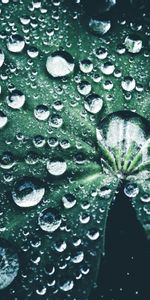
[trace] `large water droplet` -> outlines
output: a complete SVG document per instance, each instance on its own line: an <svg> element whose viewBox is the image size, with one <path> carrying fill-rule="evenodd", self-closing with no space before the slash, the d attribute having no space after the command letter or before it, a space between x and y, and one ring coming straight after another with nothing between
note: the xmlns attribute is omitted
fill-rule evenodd
<svg viewBox="0 0 150 300"><path fill-rule="evenodd" d="M52 160L47 162L47 169L50 174L55 176L59 176L63 174L67 170L67 166L66 162L62 159L56 160L58 159L53 160L55 159Z"/></svg>
<svg viewBox="0 0 150 300"><path fill-rule="evenodd" d="M7 45L8 50L12 52L17 53L22 51L25 45L25 41L24 41L23 37L22 37L19 35L17 34L13 34L15 35L12 35L8 38Z"/></svg>
<svg viewBox="0 0 150 300"><path fill-rule="evenodd" d="M73 57L67 52L65 51L57 51L53 53L47 58L46 65L46 67L49 74L53 77L62 77L68 75L72 72L73 72L75 64L74 63Z"/></svg>
<svg viewBox="0 0 150 300"><path fill-rule="evenodd" d="M48 208L44 210L39 214L38 223L41 229L47 232L51 232L51 233L55 231L60 227L61 223L61 217L57 209L53 208Z"/></svg>
<svg viewBox="0 0 150 300"><path fill-rule="evenodd" d="M45 189L37 179L33 178L26 178L26 177L20 180L16 183L12 192L12 197L14 201L18 206L23 207L31 207L37 205L42 199L45 193Z"/></svg>
<svg viewBox="0 0 150 300"><path fill-rule="evenodd" d="M19 261L18 256L14 249L12 247L8 242L1 239L0 240L0 290L5 288L11 284L17 275L18 274L19 266Z"/></svg>
<svg viewBox="0 0 150 300"><path fill-rule="evenodd" d="M89 112L93 114L96 114L102 109L103 103L102 97L101 99L100 96L94 93L90 94L90 95L86 97L84 104L85 109Z"/></svg>

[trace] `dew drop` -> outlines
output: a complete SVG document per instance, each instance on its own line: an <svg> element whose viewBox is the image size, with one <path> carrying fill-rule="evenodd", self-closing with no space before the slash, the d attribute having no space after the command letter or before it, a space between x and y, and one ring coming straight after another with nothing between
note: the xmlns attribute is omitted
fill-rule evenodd
<svg viewBox="0 0 150 300"><path fill-rule="evenodd" d="M78 251L74 257L72 258L72 262L76 264L77 264L82 262L84 258L84 254L83 251Z"/></svg>
<svg viewBox="0 0 150 300"><path fill-rule="evenodd" d="M79 66L80 70L84 73L90 73L93 69L93 62L92 64L91 60L87 59L85 59L79 62Z"/></svg>
<svg viewBox="0 0 150 300"><path fill-rule="evenodd" d="M90 95L86 97L84 104L85 109L89 112L93 114L97 114L101 110L103 105L103 101L101 97L100 99L100 96L94 93L90 94Z"/></svg>
<svg viewBox="0 0 150 300"><path fill-rule="evenodd" d="M8 106L14 109L19 109L24 105L25 101L25 96L21 91L14 89L16 90L13 90L7 98L7 102Z"/></svg>
<svg viewBox="0 0 150 300"><path fill-rule="evenodd" d="M141 197L142 198L140 198L143 203L150 203L150 195L148 193L144 193Z"/></svg>
<svg viewBox="0 0 150 300"><path fill-rule="evenodd" d="M37 205L42 199L45 193L45 188L41 186L41 182L38 180L34 178L27 178L25 177L17 182L14 187L12 193L12 197L15 203L20 207L31 207Z"/></svg>
<svg viewBox="0 0 150 300"><path fill-rule="evenodd" d="M32 46L33 47L29 47L27 51L28 56L31 58L36 58L38 56L39 52L37 48Z"/></svg>
<svg viewBox="0 0 150 300"><path fill-rule="evenodd" d="M1 129L7 124L8 120L7 116L0 110L0 129Z"/></svg>
<svg viewBox="0 0 150 300"><path fill-rule="evenodd" d="M73 57L67 52L65 51L57 51L53 53L47 58L46 65L46 67L48 72L51 76L56 78L58 77L62 77L68 75L73 72L75 66Z"/></svg>
<svg viewBox="0 0 150 300"><path fill-rule="evenodd" d="M100 47L95 50L95 54L98 58L102 60L106 58L108 54L108 53L104 47Z"/></svg>
<svg viewBox="0 0 150 300"><path fill-rule="evenodd" d="M109 20L105 20L95 19L91 18L89 22L89 27L92 32L99 35L104 35L110 30L111 26L111 21Z"/></svg>
<svg viewBox="0 0 150 300"><path fill-rule="evenodd" d="M52 127L56 128L60 128L62 126L63 122L63 120L61 116L57 114L53 114L49 119L49 125Z"/></svg>
<svg viewBox="0 0 150 300"><path fill-rule="evenodd" d="M65 241L60 241L62 240L58 241L54 244L54 246L55 250L60 253L64 251L65 249L66 251L67 245Z"/></svg>
<svg viewBox="0 0 150 300"><path fill-rule="evenodd" d="M137 185L135 184L127 184L124 189L124 192L126 196L132 198L132 197L136 197L138 195L139 191L139 189Z"/></svg>
<svg viewBox="0 0 150 300"><path fill-rule="evenodd" d="M135 79L131 78L133 77L127 76L122 80L121 84L122 88L122 89L128 92L130 92L134 90L136 85Z"/></svg>
<svg viewBox="0 0 150 300"><path fill-rule="evenodd" d="M142 47L142 41L139 37L139 36L132 34L134 35L130 35L126 37L125 42L124 41L127 50L131 53L139 53L141 51Z"/></svg>
<svg viewBox="0 0 150 300"><path fill-rule="evenodd" d="M73 280L63 280L62 283L61 281L59 285L60 289L61 290L65 292L69 292L68 291L72 290L73 286L74 288L74 284Z"/></svg>
<svg viewBox="0 0 150 300"><path fill-rule="evenodd" d="M63 159L55 160L57 159L53 160L55 159L52 160L47 162L47 169L50 174L55 176L59 176L63 174L64 174L67 169L67 164Z"/></svg>
<svg viewBox="0 0 150 300"><path fill-rule="evenodd" d="M53 208L46 208L48 209L44 209L39 215L38 219L38 223L41 229L44 231L52 233L58 229L60 227L61 223L61 217L57 209Z"/></svg>
<svg viewBox="0 0 150 300"><path fill-rule="evenodd" d="M110 75L114 72L115 68L114 64L112 62L108 61L104 63L101 67L101 69L102 73L106 75Z"/></svg>
<svg viewBox="0 0 150 300"><path fill-rule="evenodd" d="M70 193L65 194L62 198L62 200L64 207L68 209L73 207L76 203L76 199L74 195Z"/></svg>
<svg viewBox="0 0 150 300"><path fill-rule="evenodd" d="M91 84L89 82L85 81L81 81L77 86L77 89L80 94L85 96L89 94L91 91Z"/></svg>
<svg viewBox="0 0 150 300"><path fill-rule="evenodd" d="M94 228L90 228L92 229L88 230L87 235L87 237L91 240L97 240L99 237L99 232Z"/></svg>
<svg viewBox="0 0 150 300"><path fill-rule="evenodd" d="M7 47L10 52L18 53L22 51L25 45L25 41L24 41L23 37L19 36L21 35L15 34L13 35L11 35L8 39L7 43Z"/></svg>
<svg viewBox="0 0 150 300"><path fill-rule="evenodd" d="M43 121L47 120L50 114L50 113L47 106L45 105L38 105L34 110L34 115L38 120Z"/></svg>

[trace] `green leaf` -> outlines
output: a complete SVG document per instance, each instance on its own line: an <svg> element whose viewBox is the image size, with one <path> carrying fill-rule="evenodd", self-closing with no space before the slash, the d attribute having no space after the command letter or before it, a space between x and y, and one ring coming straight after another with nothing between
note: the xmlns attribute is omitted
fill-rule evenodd
<svg viewBox="0 0 150 300"><path fill-rule="evenodd" d="M138 26L130 20L111 22L111 28L103 37L93 34L88 27L89 17L85 14L84 6L63 1L59 2L55 1L35 2L26 1L1 4L0 42L1 86L0 111L0 188L1 192L0 255L2 262L0 266L0 299L38 299L42 296L46 299L88 299L91 291L96 282L101 258L105 253L105 233L109 208L124 178L131 189L125 189L125 193L139 191L136 195L131 193L132 204L142 225L149 238L149 222L148 197L149 179L148 175L149 159L149 141L148 137L149 119L149 62L148 21L145 17ZM137 49L137 39L142 47Z"/></svg>

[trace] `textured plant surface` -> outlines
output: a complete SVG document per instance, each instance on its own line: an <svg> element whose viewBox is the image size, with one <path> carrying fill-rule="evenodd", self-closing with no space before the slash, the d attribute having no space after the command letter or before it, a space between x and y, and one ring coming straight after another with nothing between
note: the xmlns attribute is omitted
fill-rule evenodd
<svg viewBox="0 0 150 300"><path fill-rule="evenodd" d="M0 107L0 189L1 193L0 224L0 300L41 299L50 300L69 299L74 300L89 299L91 291L96 284L101 258L105 253L105 235L107 218L110 206L121 188L128 199L130 198L133 208L147 238L150 238L149 150L149 121L150 117L149 92L150 88L149 75L150 68L149 59L149 15L145 12L142 3L134 19L114 11L115 1L107 1L108 6L103 5L102 11L103 15L95 16L95 10L91 18L89 13L91 5L77 1L27 1L2 1L0 8L0 64L1 84Z"/></svg>

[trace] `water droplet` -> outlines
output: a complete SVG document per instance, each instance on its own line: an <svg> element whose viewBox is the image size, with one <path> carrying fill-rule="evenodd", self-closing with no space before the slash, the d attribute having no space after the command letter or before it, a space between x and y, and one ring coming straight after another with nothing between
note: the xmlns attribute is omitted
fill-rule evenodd
<svg viewBox="0 0 150 300"><path fill-rule="evenodd" d="M58 159L60 160L55 159L54 161L54 159L52 160L47 162L47 169L50 174L55 176L59 176L63 174L64 174L67 169L67 165L65 161L62 159Z"/></svg>
<svg viewBox="0 0 150 300"><path fill-rule="evenodd" d="M34 115L38 120L43 121L47 120L50 114L50 113L47 106L45 105L38 105L34 110Z"/></svg>
<svg viewBox="0 0 150 300"><path fill-rule="evenodd" d="M8 38L7 45L8 50L12 52L17 53L22 51L25 45L25 41L24 41L23 37L22 37L19 35L17 34L13 34L15 35L12 35Z"/></svg>
<svg viewBox="0 0 150 300"><path fill-rule="evenodd" d="M89 112L93 114L97 114L101 110L103 105L103 101L101 97L100 99L100 96L94 93L90 94L90 95L86 97L84 104L85 109Z"/></svg>
<svg viewBox="0 0 150 300"><path fill-rule="evenodd" d="M37 48L32 46L33 47L29 47L27 51L27 55L28 54L30 58L36 58L38 56L39 52Z"/></svg>
<svg viewBox="0 0 150 300"><path fill-rule="evenodd" d="M1 239L0 240L0 290L5 288L11 284L17 275L18 274L19 266L19 261L18 256L14 249L13 248L8 242Z"/></svg>
<svg viewBox="0 0 150 300"><path fill-rule="evenodd" d="M62 200L64 207L68 209L73 207L76 203L76 199L74 195L70 193L65 194L62 198Z"/></svg>
<svg viewBox="0 0 150 300"><path fill-rule="evenodd" d="M7 124L8 120L7 116L0 110L0 130L2 128Z"/></svg>
<svg viewBox="0 0 150 300"><path fill-rule="evenodd" d="M131 78L133 77L127 76L123 79L125 80L122 80L121 85L123 90L128 91L126 92L131 92L133 89L134 91L134 89L136 85L135 79Z"/></svg>
<svg viewBox="0 0 150 300"><path fill-rule="evenodd" d="M101 69L102 73L106 75L110 75L114 72L115 68L114 64L112 62L108 61L104 63L101 67Z"/></svg>
<svg viewBox="0 0 150 300"><path fill-rule="evenodd" d="M90 240L97 240L99 237L99 232L96 230L98 229L92 228L89 230L88 229L87 236Z"/></svg>
<svg viewBox="0 0 150 300"><path fill-rule="evenodd" d="M98 58L102 60L106 58L108 54L107 50L103 47L100 47L95 50L95 54Z"/></svg>
<svg viewBox="0 0 150 300"><path fill-rule="evenodd" d="M143 203L149 203L150 201L150 195L148 193L144 193L141 197L142 198L140 198Z"/></svg>
<svg viewBox="0 0 150 300"><path fill-rule="evenodd" d="M77 86L77 89L80 94L85 96L89 94L91 91L91 84L89 82L85 81L81 81Z"/></svg>
<svg viewBox="0 0 150 300"><path fill-rule="evenodd" d="M62 283L61 281L59 285L60 289L61 290L65 292L69 292L68 291L72 290L73 286L74 288L74 284L73 280L63 280Z"/></svg>
<svg viewBox="0 0 150 300"><path fill-rule="evenodd" d="M49 125L52 127L56 128L60 128L62 126L63 122L63 120L61 116L57 114L53 114L49 119Z"/></svg>
<svg viewBox="0 0 150 300"><path fill-rule="evenodd" d="M37 205L42 199L45 193L45 188L41 186L41 182L38 180L34 178L26 178L26 177L20 180L16 183L12 192L12 197L15 203L20 207L31 207Z"/></svg>
<svg viewBox="0 0 150 300"><path fill-rule="evenodd" d="M0 158L0 167L4 169L8 169L12 168L15 164L14 158L11 152L5 152L5 154L4 152Z"/></svg>
<svg viewBox="0 0 150 300"><path fill-rule="evenodd" d="M21 91L14 89L16 90L13 90L7 98L7 102L8 106L14 109L19 109L24 105L25 101L25 96Z"/></svg>
<svg viewBox="0 0 150 300"><path fill-rule="evenodd" d="M72 262L76 264L81 263L83 261L84 257L84 253L82 251L78 251L74 257L72 258Z"/></svg>
<svg viewBox="0 0 150 300"><path fill-rule="evenodd" d="M137 185L132 183L131 185L130 183L126 185L124 189L124 192L126 196L132 198L132 197L136 197L138 195L139 191L139 189Z"/></svg>
<svg viewBox="0 0 150 300"><path fill-rule="evenodd" d="M79 66L80 70L84 73L90 73L93 69L93 62L92 64L91 60L87 59L85 59L79 62Z"/></svg>
<svg viewBox="0 0 150 300"><path fill-rule="evenodd" d="M110 30L111 26L111 21L109 20L105 20L95 19L91 18L89 22L89 27L91 30L93 32L99 35L103 35L107 33Z"/></svg>
<svg viewBox="0 0 150 300"><path fill-rule="evenodd" d="M0 50L0 68L2 66L4 62L5 56L2 50Z"/></svg>
<svg viewBox="0 0 150 300"><path fill-rule="evenodd" d="M54 244L54 247L56 251L61 253L61 251L62 253L65 249L66 251L67 245L65 241L60 241L62 240L58 241Z"/></svg>
<svg viewBox="0 0 150 300"><path fill-rule="evenodd" d="M57 209L53 208L48 208L44 210L39 214L38 221L38 223L41 229L47 232L53 233L55 231L60 227L61 223L61 217Z"/></svg>
<svg viewBox="0 0 150 300"><path fill-rule="evenodd" d="M57 77L62 77L68 75L72 72L73 72L75 66L73 58L68 52L64 51L57 51L53 53L47 58L46 67L48 72L51 76L56 78Z"/></svg>
<svg viewBox="0 0 150 300"><path fill-rule="evenodd" d="M132 34L134 35L130 35L126 37L125 42L124 42L127 49L130 53L139 53L141 51L142 47L142 41L139 36Z"/></svg>

